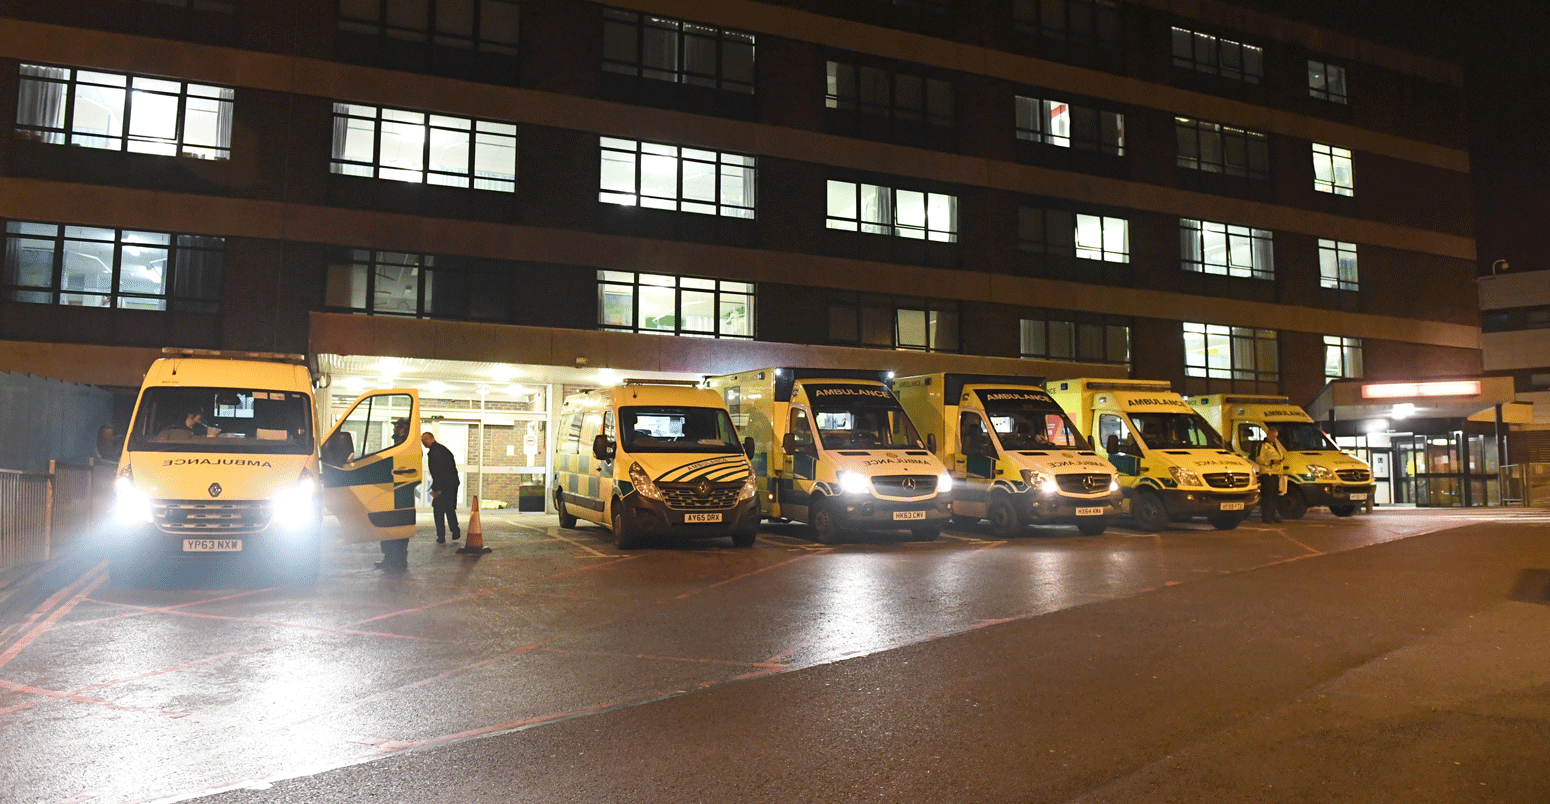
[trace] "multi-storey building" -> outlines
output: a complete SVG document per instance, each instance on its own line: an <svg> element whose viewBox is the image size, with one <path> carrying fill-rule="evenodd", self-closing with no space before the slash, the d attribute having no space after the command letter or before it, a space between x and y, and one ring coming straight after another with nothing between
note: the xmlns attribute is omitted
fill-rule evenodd
<svg viewBox="0 0 1550 804"><path fill-rule="evenodd" d="M0 150L5 265L0 280L0 368L129 390L161 346L306 353L338 399L382 383L420 387L435 428L472 473L465 490L506 499L543 485L549 415L564 390L621 376L695 376L779 364L1169 379L1181 392L1280 392L1306 404L1333 379L1464 378L1482 373L1461 75L1456 67L1220 3L1158 0L611 0L60 0L0 5L0 110L15 117Z"/></svg>

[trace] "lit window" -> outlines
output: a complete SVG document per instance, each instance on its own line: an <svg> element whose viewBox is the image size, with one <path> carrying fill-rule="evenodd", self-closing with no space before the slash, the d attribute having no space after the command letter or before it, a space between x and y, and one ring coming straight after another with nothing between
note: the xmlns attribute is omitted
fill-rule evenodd
<svg viewBox="0 0 1550 804"><path fill-rule="evenodd" d="M951 195L898 189L866 184L829 180L827 184L827 228L945 242L956 242L957 198Z"/></svg>
<svg viewBox="0 0 1550 804"><path fill-rule="evenodd" d="M609 72L695 86L746 93L754 93L754 35L669 18L610 8L604 10L603 50L602 69Z"/></svg>
<svg viewBox="0 0 1550 804"><path fill-rule="evenodd" d="M1357 248L1355 244L1329 240L1319 239L1320 287L1354 291L1358 289Z"/></svg>
<svg viewBox="0 0 1550 804"><path fill-rule="evenodd" d="M1324 339L1325 349L1325 379L1362 378L1362 343L1360 339L1325 335Z"/></svg>
<svg viewBox="0 0 1550 804"><path fill-rule="evenodd" d="M331 170L335 173L397 181L505 192L515 192L516 148L517 128L514 124L335 102Z"/></svg>
<svg viewBox="0 0 1550 804"><path fill-rule="evenodd" d="M48 223L10 221L6 222L3 270L3 297L9 301L70 306L182 312L219 313L224 266L224 238Z"/></svg>
<svg viewBox="0 0 1550 804"><path fill-rule="evenodd" d="M1037 319L1021 319L1020 324L1020 354L1025 358L1108 364L1130 366L1130 329L1128 325Z"/></svg>
<svg viewBox="0 0 1550 804"><path fill-rule="evenodd" d="M1125 219L1092 215L1076 214L1075 251L1078 258L1120 263L1128 263L1128 223Z"/></svg>
<svg viewBox="0 0 1550 804"><path fill-rule="evenodd" d="M1065 41L1080 45L1094 45L1110 50L1117 46L1119 23L1115 0L1014 0L1014 25L1017 30L1040 35L1046 38Z"/></svg>
<svg viewBox="0 0 1550 804"><path fill-rule="evenodd" d="M831 343L934 352L959 352L959 310L957 302L867 296L852 301L831 303L829 309L829 339Z"/></svg>
<svg viewBox="0 0 1550 804"><path fill-rule="evenodd" d="M1272 280L1274 273L1272 233L1266 230L1191 219L1180 219L1182 267L1187 270L1211 274Z"/></svg>
<svg viewBox="0 0 1550 804"><path fill-rule="evenodd" d="M1115 155L1124 155L1124 118L1123 114L1073 106L1063 102L1016 96L1016 135L1019 139L1062 147L1069 147Z"/></svg>
<svg viewBox="0 0 1550 804"><path fill-rule="evenodd" d="M1181 167L1260 180L1269 179L1268 141L1265 134L1176 116L1177 165Z"/></svg>
<svg viewBox="0 0 1550 804"><path fill-rule="evenodd" d="M165 79L28 64L20 66L16 135L48 143L169 156L185 156L209 159L229 159L234 91L228 88Z"/></svg>
<svg viewBox="0 0 1550 804"><path fill-rule="evenodd" d="M1183 333L1186 376L1270 384L1279 383L1278 347L1276 333L1272 330L1256 329L1197 323L1183 323Z"/></svg>
<svg viewBox="0 0 1550 804"><path fill-rule="evenodd" d="M338 0L338 28L343 30L408 41L427 42L449 47L512 55L518 51L519 6L516 0Z"/></svg>
<svg viewBox="0 0 1550 804"><path fill-rule="evenodd" d="M1315 177L1314 185L1317 191L1347 196L1354 196L1354 185L1351 150L1313 142L1311 146Z"/></svg>
<svg viewBox="0 0 1550 804"><path fill-rule="evenodd" d="M700 337L750 339L754 337L754 310L755 286L751 283L693 277L599 270L599 327L604 330Z"/></svg>
<svg viewBox="0 0 1550 804"><path fill-rule="evenodd" d="M1317 61L1308 60L1308 83L1310 96L1340 104L1347 104L1345 71L1343 67Z"/></svg>
<svg viewBox="0 0 1550 804"><path fill-rule="evenodd" d="M732 217L754 218L756 186L756 157L686 147L601 137L601 173L599 201L608 203Z"/></svg>
<svg viewBox="0 0 1550 804"><path fill-rule="evenodd" d="M1248 83L1258 83L1263 75L1263 49L1233 41L1186 29L1174 27L1172 31L1173 63L1177 66Z"/></svg>
<svg viewBox="0 0 1550 804"><path fill-rule="evenodd" d="M948 81L892 72L879 68L846 64L829 61L827 65L827 88L825 102L828 108L886 117L904 121L923 121L938 126L951 126L955 124L955 101L953 85Z"/></svg>

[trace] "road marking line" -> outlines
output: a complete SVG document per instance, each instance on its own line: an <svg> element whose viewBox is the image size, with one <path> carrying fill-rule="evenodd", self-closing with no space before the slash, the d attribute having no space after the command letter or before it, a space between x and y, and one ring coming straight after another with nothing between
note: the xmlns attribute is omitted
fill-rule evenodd
<svg viewBox="0 0 1550 804"><path fill-rule="evenodd" d="M90 620L86 620L65 624L60 628L70 628L101 623L114 620L143 616L151 613L164 612L176 613L177 609L217 602L269 591L273 591L277 586L263 589L251 590L164 607L150 607L138 606L93 598L92 602L104 605L135 608L141 610Z"/></svg>
<svg viewBox="0 0 1550 804"><path fill-rule="evenodd" d="M89 572L82 580L90 579L84 588L58 607L48 616L30 630L20 636L0 657L0 667L4 666L40 636L48 631L56 622L89 596L94 590L107 581L106 562L102 562Z"/></svg>
<svg viewBox="0 0 1550 804"><path fill-rule="evenodd" d="M806 554L794 557L787 560L720 581L700 589L678 595L672 600L681 600L758 574L785 566L791 563L804 560L818 553L806 553Z"/></svg>

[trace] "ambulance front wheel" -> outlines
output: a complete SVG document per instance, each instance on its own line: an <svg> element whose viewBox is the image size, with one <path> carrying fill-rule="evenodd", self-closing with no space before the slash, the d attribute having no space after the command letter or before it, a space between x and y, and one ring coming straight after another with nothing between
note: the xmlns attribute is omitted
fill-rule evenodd
<svg viewBox="0 0 1550 804"><path fill-rule="evenodd" d="M1283 518L1295 520L1300 519L1306 514L1309 507L1301 489L1297 486L1289 486L1286 494L1281 495L1278 507L1278 512Z"/></svg>
<svg viewBox="0 0 1550 804"><path fill-rule="evenodd" d="M1136 524L1140 530L1148 532L1159 532L1166 528L1171 521L1164 503L1160 495L1148 489L1142 489L1137 492L1133 505L1133 513Z"/></svg>
<svg viewBox="0 0 1550 804"><path fill-rule="evenodd" d="M840 531L831 509L832 504L824 497L814 495L811 502L808 523L817 542L825 545L838 543L840 536Z"/></svg>
<svg viewBox="0 0 1550 804"><path fill-rule="evenodd" d="M1329 506L1331 513L1338 517L1349 517L1355 514L1358 509L1357 504L1334 504Z"/></svg>
<svg viewBox="0 0 1550 804"><path fill-rule="evenodd" d="M633 523L630 516L622 502L615 500L611 522L616 548L623 550L634 549L642 545L643 540L637 528Z"/></svg>
<svg viewBox="0 0 1550 804"><path fill-rule="evenodd" d="M1019 534L1023 528L1023 524L1013 503L1003 494L996 494L991 500L988 507L987 516L994 534L1001 536L1011 536Z"/></svg>
<svg viewBox="0 0 1550 804"><path fill-rule="evenodd" d="M1246 516L1241 512L1220 512L1208 515L1208 520L1217 530L1234 530L1241 524Z"/></svg>

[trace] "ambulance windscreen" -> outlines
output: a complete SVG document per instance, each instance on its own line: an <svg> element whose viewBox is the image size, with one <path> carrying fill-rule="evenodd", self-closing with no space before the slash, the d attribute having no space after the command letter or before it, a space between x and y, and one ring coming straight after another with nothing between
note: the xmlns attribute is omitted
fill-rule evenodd
<svg viewBox="0 0 1550 804"><path fill-rule="evenodd" d="M1275 422L1267 424L1277 430L1278 438L1284 450L1297 451L1323 451L1339 449L1314 422Z"/></svg>
<svg viewBox="0 0 1550 804"><path fill-rule="evenodd" d="M677 406L632 406L619 409L619 429L621 444L625 451L642 453L661 452L741 453L736 432L726 411L716 408Z"/></svg>
<svg viewBox="0 0 1550 804"><path fill-rule="evenodd" d="M1014 451L1064 449L1086 450L1089 446L1054 401L1042 391L1015 389L982 389L977 392L1003 450Z"/></svg>
<svg viewBox="0 0 1550 804"><path fill-rule="evenodd" d="M1130 412L1129 417L1143 444L1151 449L1222 449L1221 439L1211 427L1196 413L1149 412Z"/></svg>
<svg viewBox="0 0 1550 804"><path fill-rule="evenodd" d="M128 437L128 448L133 451L277 454L310 454L313 449L311 398L304 393L240 388L188 387L150 387L143 391Z"/></svg>

